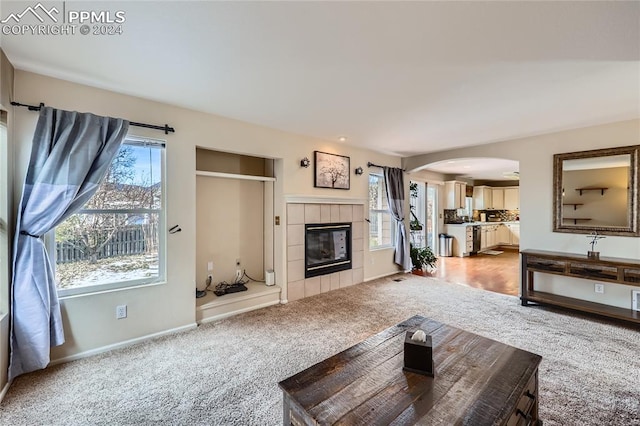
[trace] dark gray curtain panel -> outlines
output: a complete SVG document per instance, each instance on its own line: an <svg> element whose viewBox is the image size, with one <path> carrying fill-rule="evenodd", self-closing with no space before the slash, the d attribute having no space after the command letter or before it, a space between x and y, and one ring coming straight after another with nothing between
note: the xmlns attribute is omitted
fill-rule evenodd
<svg viewBox="0 0 640 426"><path fill-rule="evenodd" d="M11 346L9 376L10 380L21 374L44 368L49 364L50 347L64 344L64 334L54 275L42 236L83 206L97 190L128 131L129 122L121 119L100 117L92 114L57 110L50 107L43 107L41 111L34 135L31 154L19 210L13 257Z"/></svg>
<svg viewBox="0 0 640 426"><path fill-rule="evenodd" d="M389 207L392 215L395 220L396 230L396 239L394 244L395 250L394 261L406 271L411 270L411 262L409 252L409 247L404 220L405 216L404 207L404 199L405 201L403 170L398 168L383 167L384 176Z"/></svg>

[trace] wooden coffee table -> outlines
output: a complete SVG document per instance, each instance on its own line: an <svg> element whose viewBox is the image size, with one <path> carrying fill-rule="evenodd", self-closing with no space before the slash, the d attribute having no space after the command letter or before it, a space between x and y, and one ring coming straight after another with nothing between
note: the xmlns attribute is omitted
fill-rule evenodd
<svg viewBox="0 0 640 426"><path fill-rule="evenodd" d="M541 356L419 316L415 316L278 383L284 393L284 425L328 425L333 424L356 425L409 425L413 424L436 425L541 425L538 415L538 368ZM402 370L405 331L421 329L432 336L435 368L435 378Z"/></svg>

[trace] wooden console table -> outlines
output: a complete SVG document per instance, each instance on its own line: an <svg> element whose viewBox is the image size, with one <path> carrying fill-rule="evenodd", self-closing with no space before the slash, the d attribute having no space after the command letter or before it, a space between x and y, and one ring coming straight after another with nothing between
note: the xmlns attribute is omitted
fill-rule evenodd
<svg viewBox="0 0 640 426"><path fill-rule="evenodd" d="M603 257L596 259L589 258L585 255L536 250L522 250L521 255L521 302L524 307L530 302L557 306L576 310L640 324L640 312L632 310L558 295L534 290L534 272L586 279L609 283L622 284L640 287L640 260Z"/></svg>
<svg viewBox="0 0 640 426"><path fill-rule="evenodd" d="M541 356L419 316L415 316L390 328L279 383L283 391L284 425L402 425L425 424L458 425L541 425L538 415L538 368ZM432 336L435 377L403 371L405 332L420 329Z"/></svg>

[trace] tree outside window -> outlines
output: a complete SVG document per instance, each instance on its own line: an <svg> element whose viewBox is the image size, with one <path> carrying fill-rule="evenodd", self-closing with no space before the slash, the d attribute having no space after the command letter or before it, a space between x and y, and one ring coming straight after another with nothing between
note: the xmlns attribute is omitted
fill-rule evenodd
<svg viewBox="0 0 640 426"><path fill-rule="evenodd" d="M371 174L369 176L369 249L384 248L392 247L395 233L395 228L388 204L384 179L383 175Z"/></svg>
<svg viewBox="0 0 640 426"><path fill-rule="evenodd" d="M163 246L159 236L164 235L164 213L163 144L138 140L131 138L124 142L96 193L77 213L69 217L55 229L55 268L57 286L60 296L161 281L164 277Z"/></svg>

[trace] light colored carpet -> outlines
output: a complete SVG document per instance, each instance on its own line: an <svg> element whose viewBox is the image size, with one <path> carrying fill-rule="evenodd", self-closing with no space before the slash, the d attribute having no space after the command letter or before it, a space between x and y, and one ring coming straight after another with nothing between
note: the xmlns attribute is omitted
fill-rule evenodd
<svg viewBox="0 0 640 426"><path fill-rule="evenodd" d="M29 425L44 424L67 425L170 424L271 425L282 424L282 396L277 382L376 333L409 317L418 314L542 355L540 370L540 413L545 425L640 425L640 335L637 330L593 319L535 307L521 307L517 298L412 275L403 275L400 283L386 278L290 303L244 314L187 332L166 337L19 377L9 391L0 408L0 425Z"/></svg>

